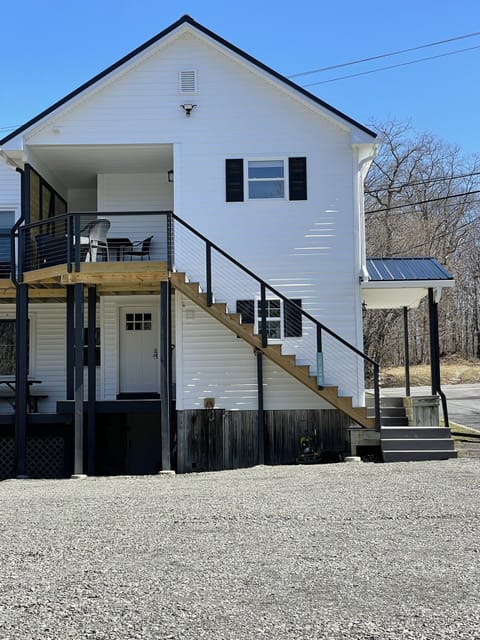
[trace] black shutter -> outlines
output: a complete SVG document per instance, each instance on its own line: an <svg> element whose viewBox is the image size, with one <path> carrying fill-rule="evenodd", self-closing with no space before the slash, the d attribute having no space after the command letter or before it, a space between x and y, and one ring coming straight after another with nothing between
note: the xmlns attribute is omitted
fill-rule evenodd
<svg viewBox="0 0 480 640"><path fill-rule="evenodd" d="M226 202L242 202L244 199L244 187L243 183L244 179L243 170L243 159L226 159L226 167L225 165L226 173Z"/></svg>
<svg viewBox="0 0 480 640"><path fill-rule="evenodd" d="M307 185L306 162L306 157L291 157L289 160L289 200L307 200Z"/></svg>
<svg viewBox="0 0 480 640"><path fill-rule="evenodd" d="M237 300L236 305L236 312L242 315L242 319L241 317L242 324L254 324L255 320L254 300Z"/></svg>
<svg viewBox="0 0 480 640"><path fill-rule="evenodd" d="M302 299L293 299L289 301L284 302L284 333L285 337L302 337L302 315L301 310L296 308L294 304L301 308L302 304Z"/></svg>

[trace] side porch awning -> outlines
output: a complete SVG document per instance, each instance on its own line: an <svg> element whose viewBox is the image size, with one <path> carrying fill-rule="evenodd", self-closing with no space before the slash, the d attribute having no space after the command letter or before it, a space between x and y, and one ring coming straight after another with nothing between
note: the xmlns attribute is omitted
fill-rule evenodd
<svg viewBox="0 0 480 640"><path fill-rule="evenodd" d="M366 262L368 279L361 283L362 302L370 309L417 308L423 298L428 295L428 289L434 289L436 302L440 300L442 290L455 284L453 275L442 266L434 257L414 257L412 258L368 258Z"/></svg>

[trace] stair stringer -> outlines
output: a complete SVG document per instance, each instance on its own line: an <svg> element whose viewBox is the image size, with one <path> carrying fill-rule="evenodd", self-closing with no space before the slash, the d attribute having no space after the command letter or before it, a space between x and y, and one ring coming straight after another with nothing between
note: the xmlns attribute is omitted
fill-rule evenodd
<svg viewBox="0 0 480 640"><path fill-rule="evenodd" d="M261 337L254 333L254 328L252 324L242 324L240 316L236 313L229 314L226 303L214 302L210 307L207 303L207 295L200 291L199 283L186 281L186 274L181 272L171 272L170 277L172 285L192 301L239 337L256 349L260 350L263 354L289 374L324 400L362 426L371 429L375 428L374 420L368 417L366 407L353 407L351 397L338 395L338 387L331 386L319 388L316 377L309 374L309 366L296 364L294 355L285 355L281 353L281 346L277 344L263 347Z"/></svg>

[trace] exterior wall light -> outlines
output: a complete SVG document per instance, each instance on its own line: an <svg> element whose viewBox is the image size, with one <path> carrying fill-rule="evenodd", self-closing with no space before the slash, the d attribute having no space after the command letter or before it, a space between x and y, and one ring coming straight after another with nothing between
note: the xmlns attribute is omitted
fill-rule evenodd
<svg viewBox="0 0 480 640"><path fill-rule="evenodd" d="M174 170L172 169L167 172L168 180L169 183L173 183L174 181Z"/></svg>
<svg viewBox="0 0 480 640"><path fill-rule="evenodd" d="M190 117L190 115L193 109L197 106L196 104L186 103L181 105L180 105L184 110L187 117Z"/></svg>

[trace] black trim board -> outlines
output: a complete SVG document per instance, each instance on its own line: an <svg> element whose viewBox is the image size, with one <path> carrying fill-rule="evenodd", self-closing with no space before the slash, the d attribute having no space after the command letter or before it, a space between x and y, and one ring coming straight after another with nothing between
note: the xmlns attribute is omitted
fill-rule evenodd
<svg viewBox="0 0 480 640"><path fill-rule="evenodd" d="M185 15L165 29L101 72L31 119L4 138L0 140L1 146L44 118L86 90L111 73L116 70L184 24L188 24L200 32L279 80L290 88L308 98L350 124L363 131L374 138L378 137L375 133L366 127L280 74L200 24L188 15Z"/></svg>

